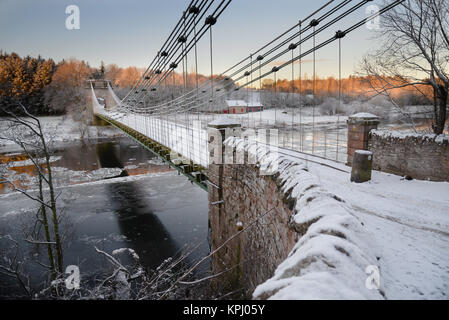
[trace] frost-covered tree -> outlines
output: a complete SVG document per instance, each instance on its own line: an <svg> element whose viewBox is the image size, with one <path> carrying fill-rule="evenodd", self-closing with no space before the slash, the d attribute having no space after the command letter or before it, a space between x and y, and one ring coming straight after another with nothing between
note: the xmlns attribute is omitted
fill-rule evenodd
<svg viewBox="0 0 449 320"><path fill-rule="evenodd" d="M367 55L363 60L361 66L362 72L372 77L367 78L375 91L390 98L394 102L390 92L395 89L410 87L427 95L426 88L431 90L431 99L434 103L434 123L432 127L434 133L439 134L443 133L447 114L447 106L449 83L449 3L445 0L406 0L398 6L382 15L382 24L378 36L384 41L378 50Z"/></svg>
<svg viewBox="0 0 449 320"><path fill-rule="evenodd" d="M16 186L15 182L8 173L7 163L0 166L0 183L7 185L14 191L19 192L28 198L36 202L39 206L36 223L40 225L44 231L42 235L41 234L36 235L37 239L26 239L27 241L44 245L47 247L49 269L52 281L63 274L63 263L62 240L60 232L60 218L57 207L56 200L57 197L53 180L52 168L50 162L51 153L48 143L48 136L44 133L42 125L39 119L30 113L24 106L20 104L21 112L26 117L20 117L8 110L2 110L7 116L0 119L5 124L0 135L0 140L6 140L11 141L18 145L34 167L38 183L38 191L36 192L25 190ZM7 267L3 266L3 270L12 270L11 266ZM39 238L41 235L43 239Z"/></svg>

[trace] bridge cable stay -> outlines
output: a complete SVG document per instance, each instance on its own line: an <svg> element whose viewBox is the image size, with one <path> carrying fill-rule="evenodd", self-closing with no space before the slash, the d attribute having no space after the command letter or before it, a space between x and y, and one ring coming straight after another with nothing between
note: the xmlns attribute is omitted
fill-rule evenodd
<svg viewBox="0 0 449 320"><path fill-rule="evenodd" d="M247 86L246 89L246 98L247 104L245 108L246 108L247 115L246 119L247 117L247 127L250 127L250 115L248 111L249 97L249 86ZM250 74L248 73L246 76L246 80L248 83L248 79Z"/></svg>
<svg viewBox="0 0 449 320"><path fill-rule="evenodd" d="M129 92L128 92L122 100L123 101L132 93L141 82L141 81L145 79L145 77L149 71L151 71L153 66L160 57L160 52L164 52L164 48L172 37L181 23L182 19L179 19L177 23L173 29L172 30L169 36L164 43L161 48L161 49L158 53L153 59L149 66ZM191 7L194 2L195 1L197 2L198 0L191 0L190 4L189 2L188 8Z"/></svg>
<svg viewBox="0 0 449 320"><path fill-rule="evenodd" d="M213 44L212 27L215 22L213 21L213 17L209 16L208 18L211 18L209 22L210 22L209 35L210 58L210 68L211 76L210 74L211 88L210 107L210 111L214 111L212 109L212 104L214 93L214 87L213 68Z"/></svg>
<svg viewBox="0 0 449 320"><path fill-rule="evenodd" d="M209 29L210 25L206 23L200 28L198 33L196 41L190 40L187 44L187 49L180 53L175 59L172 63L175 66L171 68L160 77L159 76L157 82L153 85L158 86L161 80L168 76L177 65L185 54L189 52L193 48L195 44L205 33ZM228 0L226 4L221 9L220 7L226 0L222 0L220 4L211 15L215 19L217 19L228 5L229 5L232 0ZM193 32L193 28L190 28L190 24L188 27L189 31L186 34L187 39L192 32ZM205 12L201 13L201 17L204 16ZM199 23L195 20L196 25Z"/></svg>
<svg viewBox="0 0 449 320"><path fill-rule="evenodd" d="M364 25L367 21L371 20L403 2L405 0L397 0L392 3L381 9L377 12L342 31L346 35ZM312 48L293 58L293 60L289 60L283 63L276 68L281 69L298 60L331 43L337 39L334 35L332 37L326 40ZM259 76L262 78L266 77L275 71L271 70ZM240 86L246 86L252 83L245 83ZM253 82L259 80L258 76L257 78L253 79Z"/></svg>
<svg viewBox="0 0 449 320"><path fill-rule="evenodd" d="M274 85L274 99L275 103L274 107L275 111L274 116L275 114L274 121L274 125L276 128L277 116L277 81L276 77L277 75L277 71L280 70L276 67L273 67Z"/></svg>
<svg viewBox="0 0 449 320"><path fill-rule="evenodd" d="M260 52L261 50L265 48L276 40L280 38L284 35L289 31L293 29L293 27L288 30L268 43L268 44L256 51L256 53ZM239 65L248 59L249 58L246 58L244 59L238 63L221 74L220 76L224 75L225 73ZM310 17L314 14L319 11L332 2L334 1L332 0L327 3L319 9L314 12L313 14L309 15L306 19ZM338 6L338 7L333 9L332 12L334 12L338 9L340 8L349 1L351 1L352 0L348 0L346 1ZM245 66L233 74L235 74L240 71L245 69L248 66ZM330 14L325 14L327 15L320 18L322 19L329 15ZM288 39L283 42L284 43L290 39ZM294 28L296 26L295 24Z"/></svg>
<svg viewBox="0 0 449 320"><path fill-rule="evenodd" d="M294 101L295 87L294 67L294 63L292 63L291 66L291 99L292 103ZM292 106L291 128L291 146L292 150L294 146L294 117L295 113L294 111L295 109L293 105ZM297 47L295 46L291 46L291 56L293 60L294 54L294 49Z"/></svg>
<svg viewBox="0 0 449 320"><path fill-rule="evenodd" d="M290 31L295 27L299 25L299 23L285 32L280 36L275 39L277 39L284 35L289 31ZM340 4L338 8L341 8L341 6L349 2L350 0L348 1L343 2L345 3ZM324 17L320 18L323 19L331 14L327 13ZM329 4L334 1L329 1L329 2L322 7L322 8ZM337 8L333 8L335 9L331 12L335 12ZM265 46L258 50L259 52L261 49L267 47ZM239 70L243 70L246 66L242 68ZM252 66L252 63L249 64ZM318 12L319 10L315 11ZM272 43L273 41L269 42ZM269 51L272 52L273 50ZM241 61L245 61L245 58L244 60ZM310 14L309 18L311 16ZM286 42L285 40L284 43ZM252 71L251 72L252 74Z"/></svg>
<svg viewBox="0 0 449 320"><path fill-rule="evenodd" d="M201 35L199 37L197 34L197 38L195 42L193 42L193 45L195 45L198 41ZM173 65L171 69L174 69L177 65L177 63L173 62L172 65ZM222 10L217 14L221 14L223 12L224 8L222 8ZM165 77L169 74L168 72L164 74L164 78ZM185 52L189 51L190 49L189 47ZM181 53L180 56L184 55L184 53ZM189 45L192 45L192 42L190 42ZM229 0L227 4L231 3L230 2ZM206 29L203 31L207 31L207 27ZM215 17L214 18L216 19L218 15ZM160 79L159 82L161 81ZM204 27L203 28L204 30ZM204 32L203 33L204 35Z"/></svg>
<svg viewBox="0 0 449 320"><path fill-rule="evenodd" d="M190 123L189 117L187 111L185 111L184 118L185 123L190 132L190 139L187 140L187 152L189 155L189 159L192 159L193 154L192 153L192 147L191 143L193 140L193 129ZM185 55L185 67L186 75L185 82L184 91L186 91L188 86L188 79L189 81L188 74L189 76L188 67L188 52L186 52ZM184 50L186 50L186 46L184 46ZM184 98L184 102L185 104L185 100ZM188 12L184 13L187 14L187 13Z"/></svg>
<svg viewBox="0 0 449 320"><path fill-rule="evenodd" d="M334 40L334 38L331 38L318 46L314 45L316 46L298 57L300 58L313 52L328 44ZM364 24L366 20L366 18L356 25L346 30L346 33L350 32ZM250 81L251 83L264 77L270 74L272 72L270 71L260 76L259 77ZM385 10L384 12L392 7L392 5L396 5L403 1L404 0L400 1L396 1L391 5L384 8ZM283 67L293 61L288 61L281 66ZM241 86L244 86L249 85L250 83L246 83ZM368 20L374 17L370 17L369 16ZM295 60L299 59L298 58L297 56L294 60Z"/></svg>
<svg viewBox="0 0 449 320"><path fill-rule="evenodd" d="M334 24L340 20L360 7L367 2L372 1L370 0L364 0L358 4L332 20L325 25L302 40L302 42L304 42L310 39L315 35L316 35L321 32L325 29ZM284 50L262 63L262 67L269 64L289 51L289 49L287 48ZM264 57L265 57L274 52L271 49L267 54L266 52ZM304 32L310 29L310 26L309 26L302 30ZM243 76L238 77L240 78L235 79L235 81L237 81L243 78ZM319 21L323 19L313 19L319 22ZM298 45L298 43L295 44Z"/></svg>
<svg viewBox="0 0 449 320"><path fill-rule="evenodd" d="M252 54L250 54L250 63L251 61L250 73L251 81L253 77L252 62ZM255 125L254 113L254 110L252 110L251 115L252 113L253 127L253 128L257 127ZM251 95L251 101L254 109L254 102L253 104L254 97L254 93L252 90ZM259 101L260 102L261 104L261 101ZM260 100L260 98L258 99Z"/></svg>
<svg viewBox="0 0 449 320"><path fill-rule="evenodd" d="M319 48L315 47L317 46L315 45L312 51L313 52L317 50ZM401 1L398 1L394 3L391 5L396 5ZM300 46L301 45L303 41L299 41ZM301 53L300 55L299 55L301 59L303 55ZM261 76L260 75L259 80L263 77ZM350 29L348 29L348 31L353 31ZM386 8L389 9L390 5L389 7ZM362 23L364 22L363 20ZM360 27L360 22L359 25ZM259 70L260 72L260 67ZM251 81L253 81L252 79Z"/></svg>
<svg viewBox="0 0 449 320"><path fill-rule="evenodd" d="M198 69L198 62L197 45L196 41L197 38L196 27L194 27L195 48L194 50L195 58L195 72L196 92L196 97L198 97L199 93L199 88ZM198 155L201 142L201 135L199 129L198 132ZM197 111L197 123L199 126L200 122L200 113L201 112ZM202 127L198 128L201 129L201 128Z"/></svg>
<svg viewBox="0 0 449 320"><path fill-rule="evenodd" d="M340 4L339 7L333 9L332 11L335 12L336 9L341 7L342 5L346 3L345 1L344 3ZM329 14L326 14L327 17ZM322 16L322 18L323 18L323 17Z"/></svg>
<svg viewBox="0 0 449 320"><path fill-rule="evenodd" d="M299 59L311 53L313 53L317 50L329 44L334 41L337 37L335 36L323 42L318 45L315 44L312 49L302 53L277 67L276 66L276 70L272 70L265 73L261 75L261 68L259 68L259 77L250 79L244 84L240 86L242 87L247 86L256 81L260 82L263 77L265 77L271 73L274 73L274 76L276 76L276 72L281 69L288 65L289 63L293 63ZM380 10L366 19L364 19L358 23L357 23L343 31L344 34L347 34L358 28L364 24L368 20L372 19L377 16L383 13L402 2L403 1L396 1ZM182 111L186 112L187 111L184 107ZM259 64L262 65L261 61L259 61ZM301 44L304 39L301 39Z"/></svg>
<svg viewBox="0 0 449 320"><path fill-rule="evenodd" d="M185 52L186 50L185 41L184 41L181 46L182 50L181 53L184 55L182 61L183 82L183 87L182 94L185 94L186 91L187 79L186 73L187 69L187 55ZM180 137L178 135L177 139L178 141L181 140L181 147L185 146L184 145L182 142L183 137L182 133ZM186 12L184 12L184 38L185 36L185 31L186 33L185 26L185 16ZM184 107L185 102L184 98L181 102L183 105ZM177 128L178 130L178 123L176 123Z"/></svg>
<svg viewBox="0 0 449 320"><path fill-rule="evenodd" d="M299 115L300 135L300 148L302 152L303 150L303 137L302 116L302 66L302 58L301 58L299 60ZM302 27L302 21L299 21L298 27L300 31L299 34L299 46L298 44L299 50L299 56L301 57L302 54L302 38L301 40L302 35L301 31Z"/></svg>
<svg viewBox="0 0 449 320"><path fill-rule="evenodd" d="M162 79L160 74L167 74L167 70L169 70L167 67L171 58L174 54L174 53L179 51L182 46L183 42L179 40L186 38L182 31L181 26L173 33L174 36L167 43L168 48L162 51L159 51L158 56L163 58L158 59L158 64L151 68L150 72L142 75L144 79L136 92L136 94L140 94L142 91L151 89L152 90L156 88L150 88L150 87L155 78L159 78L161 83L166 81L166 77ZM173 63L176 67L179 62ZM179 24L182 25L182 23Z"/></svg>
<svg viewBox="0 0 449 320"><path fill-rule="evenodd" d="M313 86L312 93L313 97L312 118L312 154L314 154L315 140L315 117L316 97L316 50L313 50L313 83L312 88ZM314 32L313 39L313 48L315 48L316 44L315 25L313 27L313 34Z"/></svg>
<svg viewBox="0 0 449 320"><path fill-rule="evenodd" d="M150 65L150 66L142 76L139 80L137 84L141 87L148 88L149 86L145 84L151 81L154 77L159 75L160 73L156 71L166 68L173 54L179 50L182 44L179 40L182 35L182 25L184 21L184 14L179 20L177 24L168 37L156 56L155 63ZM204 9L207 0L203 0L198 6L198 0L195 0L195 3L191 2L187 9L188 10L194 7L200 10L207 10L212 4L214 0L211 0L208 7ZM190 25L192 20L189 20Z"/></svg>
<svg viewBox="0 0 449 320"><path fill-rule="evenodd" d="M337 138L336 149L336 160L338 163L339 145L339 131L340 133L339 127L339 123L340 119L339 110L341 110L341 92L342 86L341 65L341 40L343 36L344 38L344 34L339 30L336 35L339 37L338 40L338 50L339 72L338 93L338 102L337 119L337 135L336 140Z"/></svg>
<svg viewBox="0 0 449 320"><path fill-rule="evenodd" d="M171 70L164 72L164 77L158 76L158 75L162 74L155 71L166 68L170 59L178 52L181 46L180 38L182 30L181 28L183 17L181 18L164 45L158 53L156 63L151 66L147 70L138 81L138 87L141 88L148 89L156 77L163 80L166 76L170 74ZM213 4L214 0L210 0L208 4L206 0L202 0L196 12L200 13L202 18ZM172 63L176 65L179 63L182 58L183 54L180 54ZM194 19L190 18L188 24L189 32L186 33L187 38L191 32L190 28ZM139 94L138 90L131 92L135 97L134 93ZM195 19L194 23L197 25L199 20ZM191 5L186 9L190 10L193 6ZM220 5L221 6L225 0L223 0ZM194 3L197 4L198 0ZM137 85L133 88L136 89ZM228 0L229 3L232 0ZM163 57L163 59L159 58Z"/></svg>
<svg viewBox="0 0 449 320"><path fill-rule="evenodd" d="M263 93L262 92L261 73L261 69L260 64L261 64L261 60L259 60L259 94ZM260 112L259 117L259 123L263 122L262 121L262 112ZM260 98L261 100L261 95Z"/></svg>
<svg viewBox="0 0 449 320"><path fill-rule="evenodd" d="M353 11L357 8L362 4L358 4L355 8L351 8L350 12L346 12L335 19L315 32L315 34L322 31L330 25L341 19L344 16ZM282 52L276 56L265 63L263 65L267 64L267 63L272 61L276 58L283 54L283 52ZM311 36L309 35L308 37L302 40L302 42L306 41L306 40L310 39ZM242 76L237 79L236 80L236 81L241 79L244 76ZM366 1L366 0L362 2L365 3ZM335 9L334 7L333 11ZM197 98L196 100L198 100ZM288 52L288 49L287 50Z"/></svg>

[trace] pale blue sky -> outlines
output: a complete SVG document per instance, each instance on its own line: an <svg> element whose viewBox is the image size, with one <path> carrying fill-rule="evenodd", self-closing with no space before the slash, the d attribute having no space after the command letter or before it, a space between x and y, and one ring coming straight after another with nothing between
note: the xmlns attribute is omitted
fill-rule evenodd
<svg viewBox="0 0 449 320"><path fill-rule="evenodd" d="M0 0L0 49L7 52L16 52L21 55L51 57L56 61L72 57L86 60L93 66L98 66L102 59L106 64L115 63L122 67L131 65L146 67L171 31L189 1L185 0L50 0ZM214 27L214 70L217 74L235 63L270 40L325 3L328 0L233 0ZM374 34L364 26L343 39L343 76L353 73L363 54L379 45L379 41L371 39ZM335 43L317 52L317 72L319 76L337 75L337 44ZM81 30L66 30L65 25L66 15L65 8L72 3L80 7ZM338 29L343 29L365 17L365 8L362 8L342 23L317 38L317 43L327 38ZM199 45L200 72L209 73L209 61L208 40L206 36ZM304 63L303 71L312 74L311 63ZM279 73L279 77L286 77L290 75L291 69ZM311 42L303 46L304 50L310 48ZM354 0L348 7L359 2Z"/></svg>

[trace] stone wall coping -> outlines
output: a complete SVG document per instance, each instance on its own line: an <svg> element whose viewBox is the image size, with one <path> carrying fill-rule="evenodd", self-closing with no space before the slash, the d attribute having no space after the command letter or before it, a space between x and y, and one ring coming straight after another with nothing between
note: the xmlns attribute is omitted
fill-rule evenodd
<svg viewBox="0 0 449 320"><path fill-rule="evenodd" d="M349 117L349 118L366 119L379 119L379 117L375 115L370 113L361 112L359 113L354 114L350 116Z"/></svg>
<svg viewBox="0 0 449 320"><path fill-rule="evenodd" d="M241 127L241 124L237 121L233 119L231 119L227 117L221 117L217 119L209 123L208 122L208 127L217 128L217 129L224 128L237 127Z"/></svg>
<svg viewBox="0 0 449 320"><path fill-rule="evenodd" d="M378 116L368 113L359 113L349 116L347 121L348 123L361 124L377 124L380 122Z"/></svg>
<svg viewBox="0 0 449 320"><path fill-rule="evenodd" d="M355 153L367 155L372 155L372 152L367 150L356 150Z"/></svg>
<svg viewBox="0 0 449 320"><path fill-rule="evenodd" d="M403 140L412 138L423 141L433 141L439 144L449 144L449 134L442 134L438 135L434 134L419 133L411 132L396 131L392 130L386 130L374 129L370 131L370 135L373 136L385 139L394 139Z"/></svg>

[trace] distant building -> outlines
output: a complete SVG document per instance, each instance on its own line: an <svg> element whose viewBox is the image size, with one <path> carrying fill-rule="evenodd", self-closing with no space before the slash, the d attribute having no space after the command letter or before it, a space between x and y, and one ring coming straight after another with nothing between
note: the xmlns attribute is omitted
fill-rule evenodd
<svg viewBox="0 0 449 320"><path fill-rule="evenodd" d="M263 105L259 102L248 102L247 105L247 112L256 112L263 111Z"/></svg>
<svg viewBox="0 0 449 320"><path fill-rule="evenodd" d="M246 113L247 103L243 100L226 100L227 110L225 109L222 113L237 114Z"/></svg>
<svg viewBox="0 0 449 320"><path fill-rule="evenodd" d="M242 100L226 100L226 107L223 111L223 113L235 114L239 114L252 112L263 111L263 107L261 103L259 102L251 102L247 103L246 101Z"/></svg>

